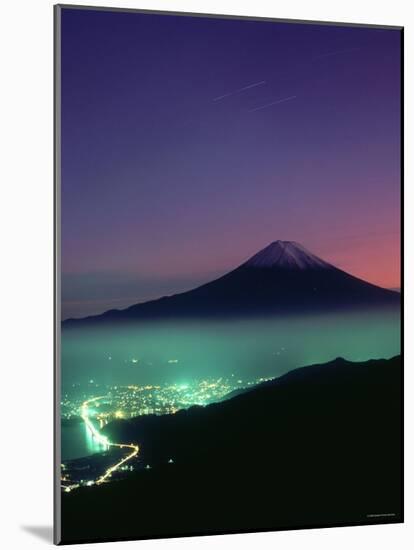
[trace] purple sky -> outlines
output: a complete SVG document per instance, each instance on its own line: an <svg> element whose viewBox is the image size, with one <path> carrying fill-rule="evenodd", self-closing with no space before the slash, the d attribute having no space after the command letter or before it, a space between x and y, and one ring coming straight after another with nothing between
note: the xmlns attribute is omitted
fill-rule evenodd
<svg viewBox="0 0 414 550"><path fill-rule="evenodd" d="M400 31L392 30L233 20L63 9L62 23L62 317L85 315L190 288L231 269L275 239L297 240L319 256L356 275L385 287L399 287L400 165Z"/></svg>

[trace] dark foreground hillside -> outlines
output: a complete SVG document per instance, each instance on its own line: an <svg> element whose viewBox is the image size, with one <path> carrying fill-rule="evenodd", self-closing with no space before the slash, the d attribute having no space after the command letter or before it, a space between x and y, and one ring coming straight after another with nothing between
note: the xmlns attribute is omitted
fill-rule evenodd
<svg viewBox="0 0 414 550"><path fill-rule="evenodd" d="M137 472L126 480L83 489L62 495L62 542L104 539L140 538L303 527L402 521L402 471L401 360L397 357L390 360L350 363L340 359L328 364L298 369L272 382L221 403L161 417L144 417L110 424L107 432L114 441L139 442L143 464L151 463L152 469Z"/></svg>

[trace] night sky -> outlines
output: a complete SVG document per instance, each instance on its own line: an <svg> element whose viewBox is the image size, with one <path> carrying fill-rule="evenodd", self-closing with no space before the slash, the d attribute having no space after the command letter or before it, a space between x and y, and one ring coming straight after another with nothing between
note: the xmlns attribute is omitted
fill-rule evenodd
<svg viewBox="0 0 414 550"><path fill-rule="evenodd" d="M194 287L233 268L276 239L296 240L324 259L357 276L386 287L400 287L400 31L298 24L62 9L62 315L79 317Z"/></svg>

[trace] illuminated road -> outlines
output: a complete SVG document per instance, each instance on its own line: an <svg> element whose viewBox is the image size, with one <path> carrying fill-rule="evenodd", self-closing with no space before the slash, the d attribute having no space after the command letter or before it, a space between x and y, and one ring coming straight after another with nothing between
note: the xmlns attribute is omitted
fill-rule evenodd
<svg viewBox="0 0 414 550"><path fill-rule="evenodd" d="M90 404L97 401L105 398L107 396L100 396L88 400L83 403L81 409L81 417L97 442L109 447L116 447L122 449L131 449L131 452L121 460L107 469L103 475L96 480L96 484L100 484L104 482L121 466L136 456L139 451L139 446L132 444L119 444L110 442L108 438L99 432L90 420L88 408Z"/></svg>

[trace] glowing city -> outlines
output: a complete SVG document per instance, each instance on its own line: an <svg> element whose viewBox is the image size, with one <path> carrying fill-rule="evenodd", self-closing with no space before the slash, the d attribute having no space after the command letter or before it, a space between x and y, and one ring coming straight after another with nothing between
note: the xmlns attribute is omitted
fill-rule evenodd
<svg viewBox="0 0 414 550"><path fill-rule="evenodd" d="M233 393L267 381L272 378L262 377L251 380L244 380L232 374L229 378L211 378L176 384L154 385L102 386L91 379L84 391L75 384L71 392L64 393L61 405L61 414L63 422L82 422L92 438L99 446L100 455L108 454L109 464L106 460L98 469L92 468L90 473L81 477L74 475L77 465L83 471L89 467L84 464L93 462L98 458L95 454L81 459L62 462L61 486L64 491L69 492L82 486L91 486L111 481L115 473L119 477L136 468L150 467L139 462L139 445L133 442L123 443L110 441L101 431L104 426L113 421L151 414L174 414L178 411L195 405L202 406L219 401ZM95 396L91 393L106 390L106 394ZM121 452L114 455L113 450Z"/></svg>

